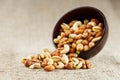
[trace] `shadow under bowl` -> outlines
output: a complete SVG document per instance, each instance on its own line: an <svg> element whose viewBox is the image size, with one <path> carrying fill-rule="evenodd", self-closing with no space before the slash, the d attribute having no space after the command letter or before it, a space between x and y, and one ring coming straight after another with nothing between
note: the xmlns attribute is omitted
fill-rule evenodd
<svg viewBox="0 0 120 80"><path fill-rule="evenodd" d="M64 23L68 23L74 20L78 20L83 21L85 19L91 20L89 19L93 18L98 19L102 24L103 22L103 31L102 38L97 42L96 43L94 47L87 51L82 52L79 54L79 58L80 57L84 59L88 59L94 56L99 53L104 46L107 40L108 36L108 32L109 28L108 30L108 25L105 17L103 13L99 10L93 7L85 6L87 7L80 7L72 10L67 13L60 18L56 24L53 30L53 35L52 39L56 38L59 34L60 31L59 31L61 27L60 25L64 22ZM57 49L57 45L53 42L53 43Z"/></svg>

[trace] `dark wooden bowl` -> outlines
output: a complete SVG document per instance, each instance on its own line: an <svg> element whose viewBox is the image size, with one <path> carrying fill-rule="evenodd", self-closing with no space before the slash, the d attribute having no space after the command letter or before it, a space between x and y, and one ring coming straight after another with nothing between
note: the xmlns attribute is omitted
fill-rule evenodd
<svg viewBox="0 0 120 80"><path fill-rule="evenodd" d="M80 53L79 57L86 59L88 59L94 56L99 53L104 46L108 37L108 25L105 17L103 13L99 10L95 8L91 7L86 6L88 7L83 7L77 8L73 10L70 11L61 17L56 24L53 31L53 35L52 39L56 38L57 37L59 33L59 29L61 28L60 26L63 22L68 23L73 20L78 20L83 21L84 19L88 19L95 18L99 20L99 21L103 23L103 34L101 40L98 41L94 47L87 51ZM54 42L54 44L56 48L56 44Z"/></svg>

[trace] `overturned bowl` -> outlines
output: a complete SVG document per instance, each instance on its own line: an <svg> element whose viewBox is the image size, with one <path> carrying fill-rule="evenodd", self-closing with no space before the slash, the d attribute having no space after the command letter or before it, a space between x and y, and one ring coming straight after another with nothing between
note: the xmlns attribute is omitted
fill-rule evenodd
<svg viewBox="0 0 120 80"><path fill-rule="evenodd" d="M84 59L88 59L94 56L100 52L104 46L107 40L108 36L108 32L109 28L108 30L108 25L105 17L103 13L99 10L93 7L90 7L86 6L88 7L83 7L77 8L73 10L70 11L61 17L56 24L53 30L53 35L52 39L54 40L54 38L56 38L59 34L60 31L59 31L61 27L62 26L60 26L63 22L68 23L73 20L78 20L83 21L84 19L88 19L95 18L100 21L103 25L103 29L102 38L96 43L94 47L87 51L80 53L79 56L80 57ZM57 48L57 45L53 42L56 48Z"/></svg>

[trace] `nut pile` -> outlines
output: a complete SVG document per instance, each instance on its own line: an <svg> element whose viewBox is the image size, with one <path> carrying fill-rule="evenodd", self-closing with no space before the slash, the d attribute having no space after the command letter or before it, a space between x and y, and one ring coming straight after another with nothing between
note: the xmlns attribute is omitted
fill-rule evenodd
<svg viewBox="0 0 120 80"><path fill-rule="evenodd" d="M100 40L102 36L102 32L103 30L102 26L104 26L96 19L91 19L90 21L86 19L82 22L77 20L72 21L68 24L64 23L61 24L60 32L58 36L54 39L54 43L57 45L57 49L53 51L49 51L48 49L44 49L44 53L39 54L35 56L30 56L22 59L22 63L27 67L34 69L44 68L44 70L49 71L53 71L55 69L64 69L62 68L69 69L87 69L92 68L92 65L90 61L89 60L85 60L81 58L78 57L79 54L83 54L80 52L87 51L93 47L95 46L96 42Z"/></svg>
<svg viewBox="0 0 120 80"><path fill-rule="evenodd" d="M44 68L44 70L49 71L53 71L55 69L64 69L62 68L69 69L81 69L79 68L84 69L88 69L92 67L92 65L89 60L85 60L81 58L80 59L76 53L71 53L67 55L65 54L61 54L60 51L61 53L61 49L59 48L57 49L56 50L52 52L47 49L44 49L44 53L39 54L35 56L33 55L27 57L22 59L22 63L27 67L33 69L37 69Z"/></svg>
<svg viewBox="0 0 120 80"><path fill-rule="evenodd" d="M80 52L87 51L96 45L94 44L101 39L102 35L103 28L101 27L103 26L102 23L101 23L96 19L91 19L89 23L89 21L85 19L83 22L83 25L81 21L77 21L77 20L72 21L68 24L64 23L61 24L61 27L59 35L58 34L57 38L54 39L54 44L55 42L58 48L64 48L62 47L66 48L62 51L60 52L63 53L75 53L80 54Z"/></svg>

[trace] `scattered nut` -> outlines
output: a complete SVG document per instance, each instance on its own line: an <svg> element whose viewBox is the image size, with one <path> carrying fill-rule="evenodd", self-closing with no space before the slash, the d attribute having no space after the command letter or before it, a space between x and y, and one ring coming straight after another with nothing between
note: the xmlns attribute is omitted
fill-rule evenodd
<svg viewBox="0 0 120 80"><path fill-rule="evenodd" d="M83 63L81 62L79 62L75 67L75 69L80 69L81 68Z"/></svg>
<svg viewBox="0 0 120 80"><path fill-rule="evenodd" d="M32 69L37 69L41 68L41 67L40 63L35 63L31 65L28 67Z"/></svg>
<svg viewBox="0 0 120 80"><path fill-rule="evenodd" d="M52 60L55 62L56 62L60 61L61 57L59 56L52 56Z"/></svg>
<svg viewBox="0 0 120 80"><path fill-rule="evenodd" d="M92 68L94 66L89 62L91 61L87 60L85 62L88 69Z"/></svg>
<svg viewBox="0 0 120 80"><path fill-rule="evenodd" d="M64 68L64 64L62 62L58 62L58 65L56 67L57 69L61 69Z"/></svg>
<svg viewBox="0 0 120 80"><path fill-rule="evenodd" d="M45 57L44 54L41 53L39 57L39 59L43 59Z"/></svg>
<svg viewBox="0 0 120 80"><path fill-rule="evenodd" d="M74 63L70 62L64 66L66 67L64 68L69 69L73 69L73 64Z"/></svg>
<svg viewBox="0 0 120 80"><path fill-rule="evenodd" d="M51 56L49 52L44 52L44 57L47 58L51 58Z"/></svg>
<svg viewBox="0 0 120 80"><path fill-rule="evenodd" d="M25 63L27 59L26 58L22 58L21 62L24 64Z"/></svg>
<svg viewBox="0 0 120 80"><path fill-rule="evenodd" d="M49 52L50 54L50 50L46 48L45 47L44 52Z"/></svg>
<svg viewBox="0 0 120 80"><path fill-rule="evenodd" d="M64 53L61 59L61 61L65 64L67 64L69 61L68 56L65 54Z"/></svg>
<svg viewBox="0 0 120 80"><path fill-rule="evenodd" d="M27 68L28 67L32 65L33 64L35 63L31 60L27 59L24 64Z"/></svg>
<svg viewBox="0 0 120 80"><path fill-rule="evenodd" d="M55 49L52 53L51 51L51 56L59 56L60 54L58 49L56 51Z"/></svg>
<svg viewBox="0 0 120 80"><path fill-rule="evenodd" d="M78 65L79 61L77 58L72 58L72 61L74 68Z"/></svg>
<svg viewBox="0 0 120 80"><path fill-rule="evenodd" d="M51 65L53 64L53 60L51 58L47 58L48 62L47 63L48 65L52 64Z"/></svg>
<svg viewBox="0 0 120 80"><path fill-rule="evenodd" d="M41 67L45 68L43 67L47 66L47 62L42 62L41 65Z"/></svg>
<svg viewBox="0 0 120 80"><path fill-rule="evenodd" d="M52 65L48 65L44 67L44 70L48 71L52 71L56 68Z"/></svg>

